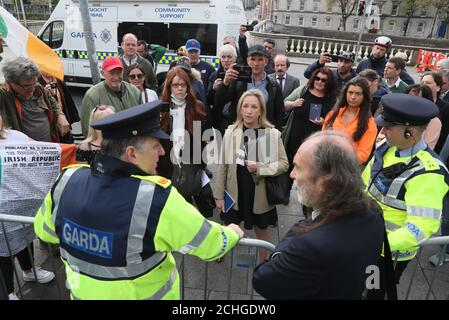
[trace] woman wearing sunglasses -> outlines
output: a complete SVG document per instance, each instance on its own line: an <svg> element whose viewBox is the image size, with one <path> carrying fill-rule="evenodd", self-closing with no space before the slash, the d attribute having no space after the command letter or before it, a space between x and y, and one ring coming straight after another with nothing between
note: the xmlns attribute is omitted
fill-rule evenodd
<svg viewBox="0 0 449 320"><path fill-rule="evenodd" d="M327 68L321 68L314 71L307 84L299 87L292 92L284 101L286 111L290 113L288 122L283 134L284 136L284 144L289 159L289 163L292 164L293 157L305 138L316 131L320 131L325 117L335 104L336 96L336 82L331 70Z"/></svg>
<svg viewBox="0 0 449 320"><path fill-rule="evenodd" d="M127 68L126 74L124 78L127 78L129 83L130 83L137 87L140 91L142 95L142 103L146 103L158 100L159 99L157 94L155 91L148 88L145 82L145 73L144 69L140 64L134 64Z"/></svg>

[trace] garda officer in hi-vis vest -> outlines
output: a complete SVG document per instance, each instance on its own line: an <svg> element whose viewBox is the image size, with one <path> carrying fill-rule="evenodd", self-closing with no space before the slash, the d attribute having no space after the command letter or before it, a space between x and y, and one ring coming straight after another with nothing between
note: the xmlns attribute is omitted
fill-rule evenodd
<svg viewBox="0 0 449 320"><path fill-rule="evenodd" d="M160 128L160 101L134 107L96 121L91 127L101 130L103 135L102 154L97 155L91 167L75 166L67 168L59 177L36 215L34 230L39 238L49 243L60 244L61 258L65 266L68 284L72 299L180 299L179 277L172 251L191 254L206 260L218 259L232 249L244 234L237 225L222 226L206 219L173 188L170 181L156 175L157 161L165 153L158 140L170 138Z"/></svg>
<svg viewBox="0 0 449 320"><path fill-rule="evenodd" d="M447 169L435 153L427 146L422 137L430 120L438 115L439 111L437 106L431 101L421 97L397 93L392 93L382 97L381 102L383 109L381 115L376 118L377 125L383 127L382 132L385 136L384 141L377 147L371 160L365 169L362 176L367 192L382 206L389 241L392 253L396 252L399 256L395 271L395 278L397 283L408 262L414 258L420 243L429 238L439 230L441 217L448 217L449 208L448 195L449 175ZM385 291L385 273L383 260L379 264L381 275L381 290L369 290L367 299L383 299Z"/></svg>

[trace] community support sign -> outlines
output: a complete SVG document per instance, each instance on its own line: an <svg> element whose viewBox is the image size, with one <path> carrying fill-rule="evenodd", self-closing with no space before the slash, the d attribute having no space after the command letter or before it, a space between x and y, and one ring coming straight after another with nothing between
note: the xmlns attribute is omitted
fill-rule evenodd
<svg viewBox="0 0 449 320"><path fill-rule="evenodd" d="M76 157L76 145L71 145L36 142L2 142L0 145L0 203L1 213L25 216L34 216L42 203L46 195L51 188L61 170L62 167L75 163ZM15 226L20 229L20 224Z"/></svg>

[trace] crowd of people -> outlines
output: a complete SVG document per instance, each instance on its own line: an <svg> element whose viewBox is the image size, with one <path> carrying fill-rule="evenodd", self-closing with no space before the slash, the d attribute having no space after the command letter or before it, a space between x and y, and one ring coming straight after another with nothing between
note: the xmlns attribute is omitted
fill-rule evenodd
<svg viewBox="0 0 449 320"><path fill-rule="evenodd" d="M148 44L131 33L122 36L120 57L106 57L100 70L104 80L86 91L79 114L64 82L44 73L28 58L16 58L3 66L5 85L0 90L0 143L13 134L44 142L72 143L71 126L80 120L84 139L78 146L77 161L91 166L91 170L81 167L64 170L36 215L35 231L40 240L59 245L68 276L72 299L110 298L157 299L179 299L179 278L171 251L195 255L205 260L220 260L243 236L243 229L254 230L257 238L271 242L269 228L278 224L276 205L287 205L293 183L305 218L294 226L272 253L260 249L253 280L254 288L265 298L284 299L384 299L415 255L420 242L438 233L449 235L449 175L446 165L449 161L449 61L439 62L440 71L423 74L418 85L405 69L406 57L400 54L387 58L393 42L386 36L376 37L370 56L355 66L355 55L343 50L336 57L323 52L304 72L305 84L289 72L290 60L285 54L275 54L275 41L267 38L262 45L247 46L245 26L240 26L238 39L226 35L218 52L220 63L218 70L200 58L202 44L196 39L188 39L167 72L156 75L157 64L148 51ZM74 244L61 233L63 228L86 230L104 240L104 252ZM213 176L203 155L209 142L220 146L217 173ZM366 266L377 265L381 271L381 287L365 291ZM15 298L10 257L2 255L0 267L11 299ZM276 202L268 191L273 180L285 186L287 200ZM24 254L25 246L17 255L27 281L36 281ZM389 245L400 257L395 273L388 272L392 257L384 250ZM51 272L39 268L36 280L45 284L54 278ZM449 247L445 256L433 255L429 261L435 265L449 261ZM214 132L212 141L197 141L207 129ZM221 225L207 219L214 215L218 209ZM328 67L332 61L336 62L336 69ZM75 280L81 282L81 286L73 286ZM292 179L282 180L288 173Z"/></svg>

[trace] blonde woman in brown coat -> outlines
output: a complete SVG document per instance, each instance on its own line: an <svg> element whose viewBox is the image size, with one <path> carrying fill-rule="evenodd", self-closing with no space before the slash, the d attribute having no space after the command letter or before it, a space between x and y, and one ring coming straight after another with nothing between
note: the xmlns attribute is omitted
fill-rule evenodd
<svg viewBox="0 0 449 320"><path fill-rule="evenodd" d="M254 229L258 239L270 241L268 226L276 226L278 218L275 206L269 204L266 195L265 177L278 175L287 171L289 166L286 154L281 138L281 133L266 119L266 107L262 93L258 90L249 90L242 95L237 106L237 121L228 127L223 138L215 192L216 204L221 211L221 218L225 224L233 223L238 224L243 221L245 229ZM225 213L224 204L225 190L236 203ZM267 254L266 250L259 250L259 261L264 260Z"/></svg>

